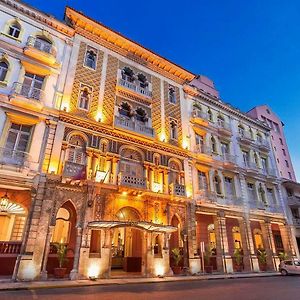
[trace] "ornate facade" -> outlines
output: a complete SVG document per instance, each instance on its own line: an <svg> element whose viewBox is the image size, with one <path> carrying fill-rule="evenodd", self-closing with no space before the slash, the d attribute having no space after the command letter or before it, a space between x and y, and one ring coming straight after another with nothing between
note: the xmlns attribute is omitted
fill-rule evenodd
<svg viewBox="0 0 300 300"><path fill-rule="evenodd" d="M10 7L12 1L0 1L16 15L24 11L15 21L22 25L22 18L30 18L31 23L43 24L44 39L58 44L56 55L39 43L29 47L18 42L20 56L25 57L25 78L20 83L21 90L10 89L11 81L6 77L7 84L1 91L1 111L3 123L1 170L1 187L8 203L22 209L23 227L8 234L9 224L1 232L0 259L10 254L12 269L5 272L19 279L51 278L57 265L56 244L65 245L67 250L67 274L70 278L109 277L121 274L139 273L142 277L173 274L170 265L174 264L171 253L174 248L179 248L184 257L180 263L192 275L201 271L200 243L212 251L211 263L216 271L229 273L238 270L234 251L239 248L243 257L243 270L248 271L260 271L257 251L263 249L267 251L267 268L274 271L278 266L278 253L283 250L295 256L293 243L286 222L279 177L270 143L269 128L222 102L211 81L202 76L197 76L71 8L67 8L65 15L68 27L28 8ZM32 176L23 159L17 166L15 155L23 144L22 155L32 154L34 158L28 160L30 166L35 166ZM2 224L12 223L15 229L20 221L12 221L12 214L5 207L0 214ZM47 77L47 85L27 81L26 68L37 79ZM2 61L15 54L4 48ZM11 115L13 127L5 124ZM4 36L9 42L16 43L14 38ZM36 93L24 88L28 83ZM50 73L39 73L37 66ZM11 250L16 241L19 248Z"/></svg>

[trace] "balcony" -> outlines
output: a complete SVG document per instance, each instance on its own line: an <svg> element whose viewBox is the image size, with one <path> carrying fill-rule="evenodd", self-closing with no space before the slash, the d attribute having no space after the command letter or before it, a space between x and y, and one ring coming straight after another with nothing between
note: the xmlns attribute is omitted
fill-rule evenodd
<svg viewBox="0 0 300 300"><path fill-rule="evenodd" d="M193 122L200 125L207 127L209 124L208 119L208 115L202 111L198 109L194 110L193 109L192 116L192 122Z"/></svg>
<svg viewBox="0 0 300 300"><path fill-rule="evenodd" d="M241 143L250 144L253 142L253 138L251 134L249 132L245 131L244 132L240 132L239 135L239 140Z"/></svg>
<svg viewBox="0 0 300 300"><path fill-rule="evenodd" d="M53 66L57 64L56 61L56 48L49 42L40 38L32 37L34 36L29 36L25 47L24 48L24 54L30 57L38 60L48 65Z"/></svg>
<svg viewBox="0 0 300 300"><path fill-rule="evenodd" d="M16 256L20 253L21 247L21 241L0 241L0 255L3 256Z"/></svg>
<svg viewBox="0 0 300 300"><path fill-rule="evenodd" d="M86 179L86 165L82 164L74 163L75 162L66 161L64 167L63 172L63 176L66 177L70 177L76 180L85 179Z"/></svg>
<svg viewBox="0 0 300 300"><path fill-rule="evenodd" d="M267 207L264 203L256 201L253 199L249 201L249 205L250 209L252 209L257 210L255 209L261 210L265 210Z"/></svg>
<svg viewBox="0 0 300 300"><path fill-rule="evenodd" d="M258 171L258 167L256 163L251 161L244 161L243 165L247 170L249 172L255 171L253 172L257 173Z"/></svg>
<svg viewBox="0 0 300 300"><path fill-rule="evenodd" d="M174 184L173 187L173 194L177 196L186 196L185 186L180 184Z"/></svg>
<svg viewBox="0 0 300 300"><path fill-rule="evenodd" d="M216 123L219 134L224 135L232 136L232 132L230 124L222 120L218 120L217 123Z"/></svg>
<svg viewBox="0 0 300 300"><path fill-rule="evenodd" d="M264 151L268 151L270 150L270 146L268 141L264 139L260 138L261 139L257 139L256 142L256 143L261 150Z"/></svg>
<svg viewBox="0 0 300 300"><path fill-rule="evenodd" d="M287 204L291 206L300 206L300 197L293 195L292 196L288 196L287 199Z"/></svg>
<svg viewBox="0 0 300 300"><path fill-rule="evenodd" d="M44 106L44 91L40 89L27 85L21 83L15 82L12 89L10 96L10 102L15 105L24 108L36 111L41 111Z"/></svg>
<svg viewBox="0 0 300 300"><path fill-rule="evenodd" d="M283 212L281 206L279 205L269 205L271 206L267 206L266 209L267 212L276 213L281 213Z"/></svg>
<svg viewBox="0 0 300 300"><path fill-rule="evenodd" d="M223 162L225 164L236 164L236 156L229 153L224 153L221 155L213 155L214 158L219 161Z"/></svg>
<svg viewBox="0 0 300 300"><path fill-rule="evenodd" d="M211 155L212 153L212 152L211 148L205 145L199 144L195 146L195 152L198 154L202 154Z"/></svg>
<svg viewBox="0 0 300 300"><path fill-rule="evenodd" d="M217 197L217 203L218 205L231 206L242 206L243 204L242 199L243 198L232 195L230 197L229 195L224 197Z"/></svg>
<svg viewBox="0 0 300 300"><path fill-rule="evenodd" d="M6 148L0 148L0 163L1 167L6 166L10 166L20 168L29 168L30 162L31 160L30 155L26 152L14 150Z"/></svg>
<svg viewBox="0 0 300 300"><path fill-rule="evenodd" d="M149 136L150 137L154 137L154 129L146 126L141 122L135 120L135 121L129 118L117 116L115 116L115 126L120 127L127 130L133 131L140 134Z"/></svg>
<svg viewBox="0 0 300 300"><path fill-rule="evenodd" d="M126 175L121 175L121 177L119 183L121 185L137 188L147 189L146 188L146 179L144 178L137 177Z"/></svg>
<svg viewBox="0 0 300 300"><path fill-rule="evenodd" d="M276 177L276 171L275 169L267 168L260 168L259 170L261 174L268 176L275 177Z"/></svg>
<svg viewBox="0 0 300 300"><path fill-rule="evenodd" d="M119 78L118 82L118 86L122 88L124 88L128 91L134 92L135 94L142 95L143 97L150 98L151 100L152 96L152 92L147 89L148 88L143 88L139 86L133 82L130 82L121 78Z"/></svg>

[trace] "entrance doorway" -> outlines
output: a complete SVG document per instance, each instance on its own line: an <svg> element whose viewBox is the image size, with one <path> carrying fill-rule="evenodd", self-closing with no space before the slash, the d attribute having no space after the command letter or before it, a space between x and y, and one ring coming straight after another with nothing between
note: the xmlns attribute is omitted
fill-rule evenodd
<svg viewBox="0 0 300 300"><path fill-rule="evenodd" d="M139 274L140 276L142 265L142 231L136 228L131 227L129 222L129 226L116 228L114 230L112 242L112 259L111 264L112 276L129 275ZM118 221L135 222L140 221L140 217L138 212L134 208L128 207L124 207L118 211L117 215Z"/></svg>

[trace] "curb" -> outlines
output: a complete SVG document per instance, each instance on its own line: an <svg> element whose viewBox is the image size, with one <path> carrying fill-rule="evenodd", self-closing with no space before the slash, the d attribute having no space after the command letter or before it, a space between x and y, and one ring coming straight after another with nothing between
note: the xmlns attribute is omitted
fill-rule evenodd
<svg viewBox="0 0 300 300"><path fill-rule="evenodd" d="M106 283L104 279L104 281L98 282L92 282L87 280L87 282L75 282L77 281L64 282L60 285L58 282L51 284L44 285L40 284L36 285L26 285L20 286L0 287L0 291L34 290L41 289L65 288L82 287L105 286L117 285L140 284L162 283L177 282L196 281L213 280L236 279L247 279L252 278L271 277L280 276L280 273L263 273L265 274L250 275L252 274L234 275L235 274L230 275L214 277L213 275L209 277L194 276L190 276L179 278L180 277L159 278L154 278L147 280L134 281L132 278L113 279L114 281L123 280L118 282L111 282L109 279ZM2 284L8 284L6 283L13 285L18 283L7 282ZM154 279L159 279L155 281Z"/></svg>

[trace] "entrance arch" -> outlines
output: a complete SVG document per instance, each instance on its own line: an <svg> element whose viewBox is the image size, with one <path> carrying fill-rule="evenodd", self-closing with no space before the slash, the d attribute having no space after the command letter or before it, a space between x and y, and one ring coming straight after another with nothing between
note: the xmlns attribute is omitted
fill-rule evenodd
<svg viewBox="0 0 300 300"><path fill-rule="evenodd" d="M113 233L112 244L112 262L111 266L112 270L116 270L128 272L136 272L140 273L142 266L142 250L143 246L142 235L142 231L139 229L132 226L124 227L115 228ZM135 209L131 207L127 206L120 209L116 214L118 221L135 222L142 221L139 212Z"/></svg>
<svg viewBox="0 0 300 300"><path fill-rule="evenodd" d="M67 248L67 261L65 266L67 269L66 273L68 276L73 267L74 260L74 256L76 241L76 230L77 214L74 206L72 202L68 199L58 210L56 216L55 224L52 235L50 243L50 249L47 262L47 273L50 275L54 274L54 268L58 268L57 249L55 244L64 244Z"/></svg>

